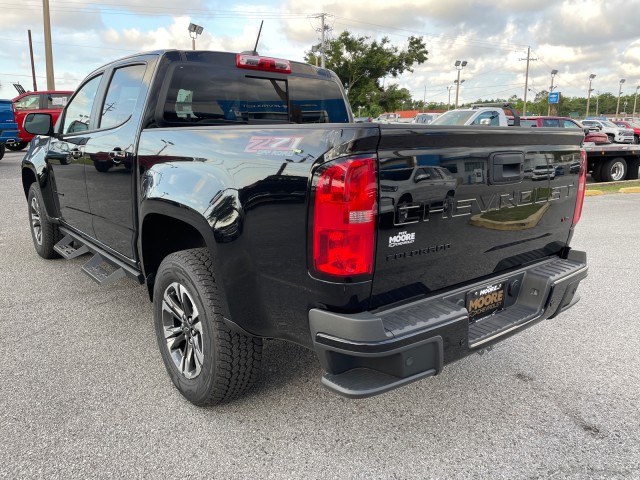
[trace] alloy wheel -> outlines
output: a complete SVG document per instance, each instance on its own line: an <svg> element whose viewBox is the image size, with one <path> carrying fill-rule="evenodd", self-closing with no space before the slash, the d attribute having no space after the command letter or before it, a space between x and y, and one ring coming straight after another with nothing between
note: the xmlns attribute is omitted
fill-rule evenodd
<svg viewBox="0 0 640 480"><path fill-rule="evenodd" d="M193 379L201 373L204 359L203 345L204 335L202 324L197 307L186 287L178 282L173 282L164 290L162 304L162 321L164 336L169 353L176 367L184 378Z"/></svg>

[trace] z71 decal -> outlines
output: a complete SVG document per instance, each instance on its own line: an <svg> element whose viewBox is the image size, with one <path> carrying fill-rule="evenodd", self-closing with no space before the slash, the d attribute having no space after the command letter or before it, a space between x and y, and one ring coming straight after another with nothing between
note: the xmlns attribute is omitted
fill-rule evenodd
<svg viewBox="0 0 640 480"><path fill-rule="evenodd" d="M253 153L261 155L271 155L284 156L291 155L299 151L298 147L304 137L263 136L254 136L250 138L249 143L243 152L249 153Z"/></svg>

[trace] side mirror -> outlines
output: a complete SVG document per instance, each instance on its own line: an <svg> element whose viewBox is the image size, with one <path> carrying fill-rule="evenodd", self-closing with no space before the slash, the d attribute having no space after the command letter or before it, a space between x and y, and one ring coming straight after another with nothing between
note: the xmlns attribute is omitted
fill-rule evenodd
<svg viewBox="0 0 640 480"><path fill-rule="evenodd" d="M481 125L491 126L491 119L485 118L484 118L479 121L480 126Z"/></svg>
<svg viewBox="0 0 640 480"><path fill-rule="evenodd" d="M53 131L52 118L51 114L45 113L29 113L25 118L23 126L24 130L31 134L38 135L53 136Z"/></svg>

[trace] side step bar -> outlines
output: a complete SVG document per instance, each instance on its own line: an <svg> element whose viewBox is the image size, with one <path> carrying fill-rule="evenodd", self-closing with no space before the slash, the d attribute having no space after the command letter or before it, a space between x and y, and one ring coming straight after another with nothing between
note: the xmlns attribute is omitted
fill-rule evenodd
<svg viewBox="0 0 640 480"><path fill-rule="evenodd" d="M143 283L143 277L141 272L126 264L106 252L100 250L83 239L65 228L60 228L61 232L65 235L53 248L59 255L68 260L75 258L88 253L93 254L89 261L82 266L82 271L98 284L103 285L109 284L127 276L135 278L139 283Z"/></svg>

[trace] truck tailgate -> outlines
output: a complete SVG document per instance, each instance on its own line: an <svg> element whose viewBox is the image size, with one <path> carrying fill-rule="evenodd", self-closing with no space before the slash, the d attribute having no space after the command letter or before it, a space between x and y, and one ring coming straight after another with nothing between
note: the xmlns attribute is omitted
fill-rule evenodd
<svg viewBox="0 0 640 480"><path fill-rule="evenodd" d="M379 166L380 212L371 307L376 308L457 285L479 280L494 273L510 270L560 253L569 240L577 194L582 133L549 129L531 129L480 127L445 127L413 125L380 125Z"/></svg>

